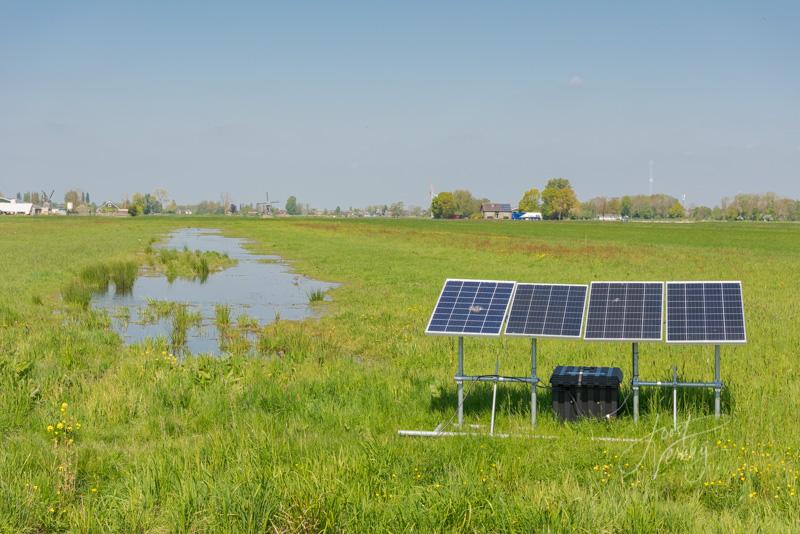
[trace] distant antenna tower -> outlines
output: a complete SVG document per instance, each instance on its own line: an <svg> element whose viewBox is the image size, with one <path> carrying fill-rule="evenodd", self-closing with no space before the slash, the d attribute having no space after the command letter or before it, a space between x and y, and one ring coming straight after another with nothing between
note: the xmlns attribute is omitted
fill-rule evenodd
<svg viewBox="0 0 800 534"><path fill-rule="evenodd" d="M435 196L436 196L435 193L433 184L430 185L429 194L429 202L430 204Z"/></svg>
<svg viewBox="0 0 800 534"><path fill-rule="evenodd" d="M653 174L653 164L654 164L653 160L649 160L649 195L652 196L653 192L653 185L654 181Z"/></svg>

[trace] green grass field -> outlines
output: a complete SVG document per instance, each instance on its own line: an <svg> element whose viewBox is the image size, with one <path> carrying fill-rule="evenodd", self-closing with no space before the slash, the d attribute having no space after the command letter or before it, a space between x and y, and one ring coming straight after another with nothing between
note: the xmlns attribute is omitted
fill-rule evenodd
<svg viewBox="0 0 800 534"><path fill-rule="evenodd" d="M800 226L775 224L688 224L506 223L420 220L200 219L1 218L0 233L0 530L12 532L69 531L428 531L432 530L521 531L796 531L800 520L800 458L798 354L800 350ZM712 392L679 393L681 432L672 432L671 392L643 391L640 424L636 426L627 409L616 421L561 424L550 415L548 389L539 389L538 437L403 438L398 429L432 429L455 414L456 339L424 336L425 325L445 277L585 283L595 280L743 280L749 344L722 348L723 419L714 420ZM109 317L62 301L61 290L84 269L102 261L144 261L150 240L180 226L215 227L232 236L252 238L254 251L284 256L299 273L338 283L322 319L266 326L259 356L191 357L178 363L153 344L125 347L109 328ZM670 379L673 363L684 380L713 379L713 347L642 343L640 365L642 379ZM619 366L630 380L630 344L543 340L539 344L539 375L546 380L558 363ZM467 373L491 374L499 354L502 374L528 374L529 346L525 340L466 339ZM528 388L510 383L499 388L497 432L530 435ZM489 425L490 385L471 387L465 408L467 423ZM599 437L642 438L637 442L592 440Z"/></svg>

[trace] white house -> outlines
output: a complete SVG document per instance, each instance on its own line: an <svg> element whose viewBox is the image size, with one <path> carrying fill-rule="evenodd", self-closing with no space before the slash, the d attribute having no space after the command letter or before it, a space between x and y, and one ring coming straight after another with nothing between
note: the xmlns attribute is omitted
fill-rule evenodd
<svg viewBox="0 0 800 534"><path fill-rule="evenodd" d="M32 203L24 202L19 202L15 199L11 199L0 197L0 214L17 215L30 215L34 213L34 207Z"/></svg>

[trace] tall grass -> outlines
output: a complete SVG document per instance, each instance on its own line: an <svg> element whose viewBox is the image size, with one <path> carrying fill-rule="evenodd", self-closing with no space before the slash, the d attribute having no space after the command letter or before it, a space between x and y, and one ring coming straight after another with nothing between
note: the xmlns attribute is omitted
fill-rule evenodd
<svg viewBox="0 0 800 534"><path fill-rule="evenodd" d="M322 302L325 297L325 292L320 289L316 289L308 292L308 298L309 302L313 303L318 302Z"/></svg>
<svg viewBox="0 0 800 534"><path fill-rule="evenodd" d="M104 292L108 290L111 277L111 268L109 264L104 262L102 263L97 263L84 267L81 271L79 276L81 280L95 292Z"/></svg>
<svg viewBox="0 0 800 534"><path fill-rule="evenodd" d="M91 300L92 295L108 291L109 285L113 283L117 294L128 294L132 289L138 273L138 264L134 261L116 261L112 262L97 262L82 268L77 277L70 279L64 284L61 290L62 299L66 302L83 308L87 308Z"/></svg>
<svg viewBox="0 0 800 534"><path fill-rule="evenodd" d="M773 224L635 224L545 223L533 225L435 221L198 219L196 224L253 239L261 252L280 253L304 274L345 283L335 291L336 307L320 320L282 321L260 329L256 355L170 358L170 340L153 340L124 347L97 313L73 307L64 312L50 296L70 279L66 265L107 257L133 257L150 238L188 220L163 218L137 220L3 220L0 244L15 261L0 259L0 303L19 317L0 330L0 531L391 531L731 531L794 532L799 521L800 434L794 430L800 407L796 354L800 343L800 304L793 289L800 286L800 226ZM743 280L749 344L722 348L723 419L713 420L713 396L705 392L679 395L679 423L689 423L688 432L675 434L671 428L671 394L652 390L642 395L640 424L633 425L628 406L615 421L563 424L552 417L547 389L538 390L540 413L534 438L528 438L530 389L517 383L499 385L496 428L525 438L458 437L428 440L397 437L397 429L431 429L452 419L456 406L456 339L423 336L424 327L444 279L451 276L549 282L585 282L595 279L739 279ZM650 343L640 346L640 378L669 380L671 364L677 365L684 380L704 380L713 377L713 348ZM617 365L631 378L630 345L541 339L538 375L546 379L557 364ZM503 375L529 374L529 340L466 339L467 373L492 373L499 353ZM82 426L66 459L53 444L46 427L56 421L62 401ZM466 424L487 428L492 387L475 383L465 402ZM45 296L43 306L29 302L32 290ZM44 254L56 254L63 262L41 262ZM599 437L642 441L595 441Z"/></svg>
<svg viewBox="0 0 800 534"><path fill-rule="evenodd" d="M189 328L196 328L200 326L202 319L202 315L198 312L189 310L187 304L176 304L172 310L172 319L171 342L173 352L177 354L185 352L186 347L187 335Z"/></svg>
<svg viewBox="0 0 800 534"><path fill-rule="evenodd" d="M215 304L215 322L217 329L221 332L223 332L230 328L231 324L231 308L229 305L221 304Z"/></svg>
<svg viewBox="0 0 800 534"><path fill-rule="evenodd" d="M205 282L211 273L220 271L233 265L237 262L226 254L213 251L190 251L185 245L182 250L162 248L152 252L148 257L149 263L165 274L170 282L180 277Z"/></svg>
<svg viewBox="0 0 800 534"><path fill-rule="evenodd" d="M133 261L120 261L109 264L110 278L114 284L116 293L121 295L128 294L132 291L138 272L138 264Z"/></svg>

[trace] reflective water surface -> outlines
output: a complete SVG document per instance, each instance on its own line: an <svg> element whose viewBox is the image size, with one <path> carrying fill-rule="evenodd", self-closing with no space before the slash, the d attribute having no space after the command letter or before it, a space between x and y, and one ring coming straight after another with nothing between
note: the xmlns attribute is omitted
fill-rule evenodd
<svg viewBox="0 0 800 534"><path fill-rule="evenodd" d="M220 354L218 332L215 323L215 304L230 305L232 322L236 323L237 317L243 315L256 320L261 326L273 322L278 317L282 320L297 320L315 316L319 313L314 305L309 303L309 295L316 290L328 290L338 284L318 281L293 273L280 257L253 254L242 247L246 240L220 235L218 230L190 228L173 232L158 247L221 252L239 261L236 265L223 271L211 274L204 282L178 279L170 283L164 275L142 275L137 278L130 294L118 295L112 285L105 294L95 296L92 301L92 307L107 310L112 317L113 328L129 343L160 336L169 341L173 323L168 319L151 324L142 324L141 314L151 300L186 303L189 310L201 313L201 325L187 332L185 349L193 354L205 353Z"/></svg>

